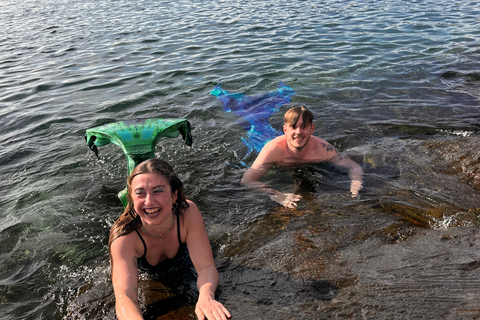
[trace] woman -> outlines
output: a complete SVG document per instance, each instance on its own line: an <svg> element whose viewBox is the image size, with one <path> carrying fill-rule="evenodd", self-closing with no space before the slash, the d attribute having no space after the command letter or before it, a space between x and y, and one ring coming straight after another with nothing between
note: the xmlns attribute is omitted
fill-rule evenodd
<svg viewBox="0 0 480 320"><path fill-rule="evenodd" d="M111 229L109 241L112 280L116 301L116 314L119 319L143 319L141 310L138 303L138 269L157 274L167 272L166 280L173 277L168 275L169 270L180 268L191 260L198 275L197 286L199 292L195 310L198 319L230 319L230 314L222 304L215 300L215 293L218 283L218 273L215 266L209 240L201 213L194 203L186 199L182 187L182 183L168 163L158 159L149 159L139 164L127 179L128 204L124 212Z"/></svg>

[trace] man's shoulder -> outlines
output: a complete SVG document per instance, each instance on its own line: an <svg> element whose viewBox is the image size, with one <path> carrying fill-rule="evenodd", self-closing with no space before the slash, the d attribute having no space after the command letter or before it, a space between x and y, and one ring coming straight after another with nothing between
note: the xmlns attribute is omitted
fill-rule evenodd
<svg viewBox="0 0 480 320"><path fill-rule="evenodd" d="M270 163L274 163L283 159L285 152L286 145L286 141L285 136L280 136L275 138L267 143L265 145L260 152L257 158L254 163L254 167L265 164Z"/></svg>
<svg viewBox="0 0 480 320"><path fill-rule="evenodd" d="M263 150L270 152L277 151L283 151L286 149L287 145L287 138L283 135L275 138L266 143L264 147L263 146Z"/></svg>
<svg viewBox="0 0 480 320"><path fill-rule="evenodd" d="M323 144L327 144L329 143L325 140L317 136L313 136L312 134L311 138L311 142L312 141L315 143Z"/></svg>
<svg viewBox="0 0 480 320"><path fill-rule="evenodd" d="M286 136L285 135L281 135L271 140L267 143L267 145L270 144L274 144L285 143L286 140Z"/></svg>
<svg viewBox="0 0 480 320"><path fill-rule="evenodd" d="M285 148L286 144L286 139L284 135L282 135L271 140L265 144L261 151L265 153L265 152L270 153L275 151L279 151Z"/></svg>
<svg viewBox="0 0 480 320"><path fill-rule="evenodd" d="M314 144L313 153L319 158L323 161L331 158L337 154L337 150L330 143L323 139L318 137L314 137L312 136L311 140Z"/></svg>
<svg viewBox="0 0 480 320"><path fill-rule="evenodd" d="M311 140L317 147L320 146L324 148L333 148L333 146L325 140L319 137L313 136L312 135Z"/></svg>

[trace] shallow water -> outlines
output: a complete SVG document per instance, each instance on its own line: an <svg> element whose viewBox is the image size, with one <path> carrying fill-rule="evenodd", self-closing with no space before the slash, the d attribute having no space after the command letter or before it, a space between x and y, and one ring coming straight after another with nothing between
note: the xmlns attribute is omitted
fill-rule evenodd
<svg viewBox="0 0 480 320"><path fill-rule="evenodd" d="M185 183L187 194L204 214L221 277L221 299L236 319L320 319L343 318L366 319L473 319L480 314L479 274L479 125L480 35L478 2L424 1L194 1L17 1L4 0L0 10L0 144L1 181L0 216L0 319L100 319L113 317L113 303L109 277L107 239L110 226L123 209L115 194L124 187L126 160L120 149L112 145L100 148L100 161L85 147L84 130L106 123L141 117L185 118L192 122L194 145L190 148L178 139L162 139L155 154L171 163ZM270 118L270 125L280 130L284 113L290 106L304 104L314 112L316 133L361 164L365 171L365 187L358 201L348 196L348 175L326 164L293 170L271 170L264 180L281 190L295 190L304 197L296 210L280 208L264 195L240 186L240 178L256 154L249 154L240 138L246 135L236 114L224 112L221 103L208 93L220 82L225 90L253 95L273 90L280 81L296 90L291 102ZM188 319L193 309L181 308L163 318ZM145 279L144 304L157 284ZM292 180L301 181L297 190Z"/></svg>

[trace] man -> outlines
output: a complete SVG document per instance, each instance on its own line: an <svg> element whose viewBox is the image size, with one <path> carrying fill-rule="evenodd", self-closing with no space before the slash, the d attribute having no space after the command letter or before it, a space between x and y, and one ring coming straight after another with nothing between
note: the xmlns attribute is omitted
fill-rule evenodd
<svg viewBox="0 0 480 320"><path fill-rule="evenodd" d="M242 184L252 187L261 189L270 195L271 199L281 204L286 207L295 208L302 196L289 193L285 193L269 188L265 184L258 182L259 178L265 174L271 166L290 166L295 164L323 162L328 161L340 167L346 168L349 172L351 180L351 185L350 190L353 197L358 197L359 192L362 187L363 175L363 171L361 167L345 155L338 153L334 147L324 140L318 137L312 136L314 131L313 114L306 108L302 106L290 108L285 114L283 130L285 134L270 141L265 145L252 165L245 173L242 179Z"/></svg>

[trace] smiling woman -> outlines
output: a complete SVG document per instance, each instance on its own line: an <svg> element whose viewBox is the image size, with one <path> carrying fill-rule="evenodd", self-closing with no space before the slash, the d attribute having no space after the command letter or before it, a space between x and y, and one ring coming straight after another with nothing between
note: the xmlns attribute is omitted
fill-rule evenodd
<svg viewBox="0 0 480 320"><path fill-rule="evenodd" d="M215 293L218 283L218 273L214 263L211 247L202 216L197 206L186 198L182 188L182 184L169 164L159 159L149 159L139 164L127 178L127 194L128 204L124 212L112 227L109 240L112 281L115 294L117 318L122 319L144 319L138 303L138 269L153 275L157 279L171 288L184 303L189 304L196 303L188 297L198 296L195 309L198 319L225 319L231 315L222 304L215 300ZM197 286L199 291L191 293L195 277L195 270L198 275ZM190 284L182 285L175 280L191 279Z"/></svg>
<svg viewBox="0 0 480 320"><path fill-rule="evenodd" d="M114 296L109 273L108 240L110 229L125 208L116 198L129 174L123 150L112 142L100 147L102 136L94 131L100 159L87 152L83 139L86 129L122 122L114 131L130 134L131 119L156 119L150 127L158 128L162 119L188 119L196 143L193 149L183 140L165 134L155 146L154 156L172 164L188 197L200 208L208 233L220 279L221 301L233 315L245 320L272 319L310 320L316 318L425 319L477 319L480 308L480 225L480 192L465 182L470 181L480 188L478 160L480 156L480 49L478 1L253 0L249 1L53 0L2 0L0 14L0 271L0 319L115 320ZM256 146L268 143L256 134L281 131L285 110L303 104L314 113L315 136L320 137L359 164L365 173L359 200L349 197L350 177L330 163L269 169L259 181L272 189L301 197L295 211L270 200L269 194L241 186L238 181L259 155ZM144 228L154 236L161 236L174 224L163 240L151 238L140 229L140 217L130 226L131 234L119 236L113 243L135 236L140 247L127 263L145 254L136 229L147 244L147 255L157 246L178 248L178 233L187 244L193 261L194 249L186 232L191 204L161 229ZM146 299L144 287L157 294L157 281L145 280L139 274L139 306L167 306L171 313L162 317L180 320L192 317L194 304L182 309L158 298ZM287 101L279 109L243 104L256 98ZM327 283L325 299L304 287L310 281ZM292 89L278 88L274 86L282 81ZM221 97L230 98L227 110ZM222 90L211 91L220 82Z"/></svg>
<svg viewBox="0 0 480 320"><path fill-rule="evenodd" d="M153 173L135 175L131 181L131 187L133 191L133 196L134 210L142 219L142 232L148 229L152 230L148 235L154 238L161 239L165 238L168 232L174 226L169 221L174 221L173 212L179 205L176 203L178 190L173 193L165 178ZM161 231L167 227L166 233ZM159 236L153 236L158 233L163 235Z"/></svg>

